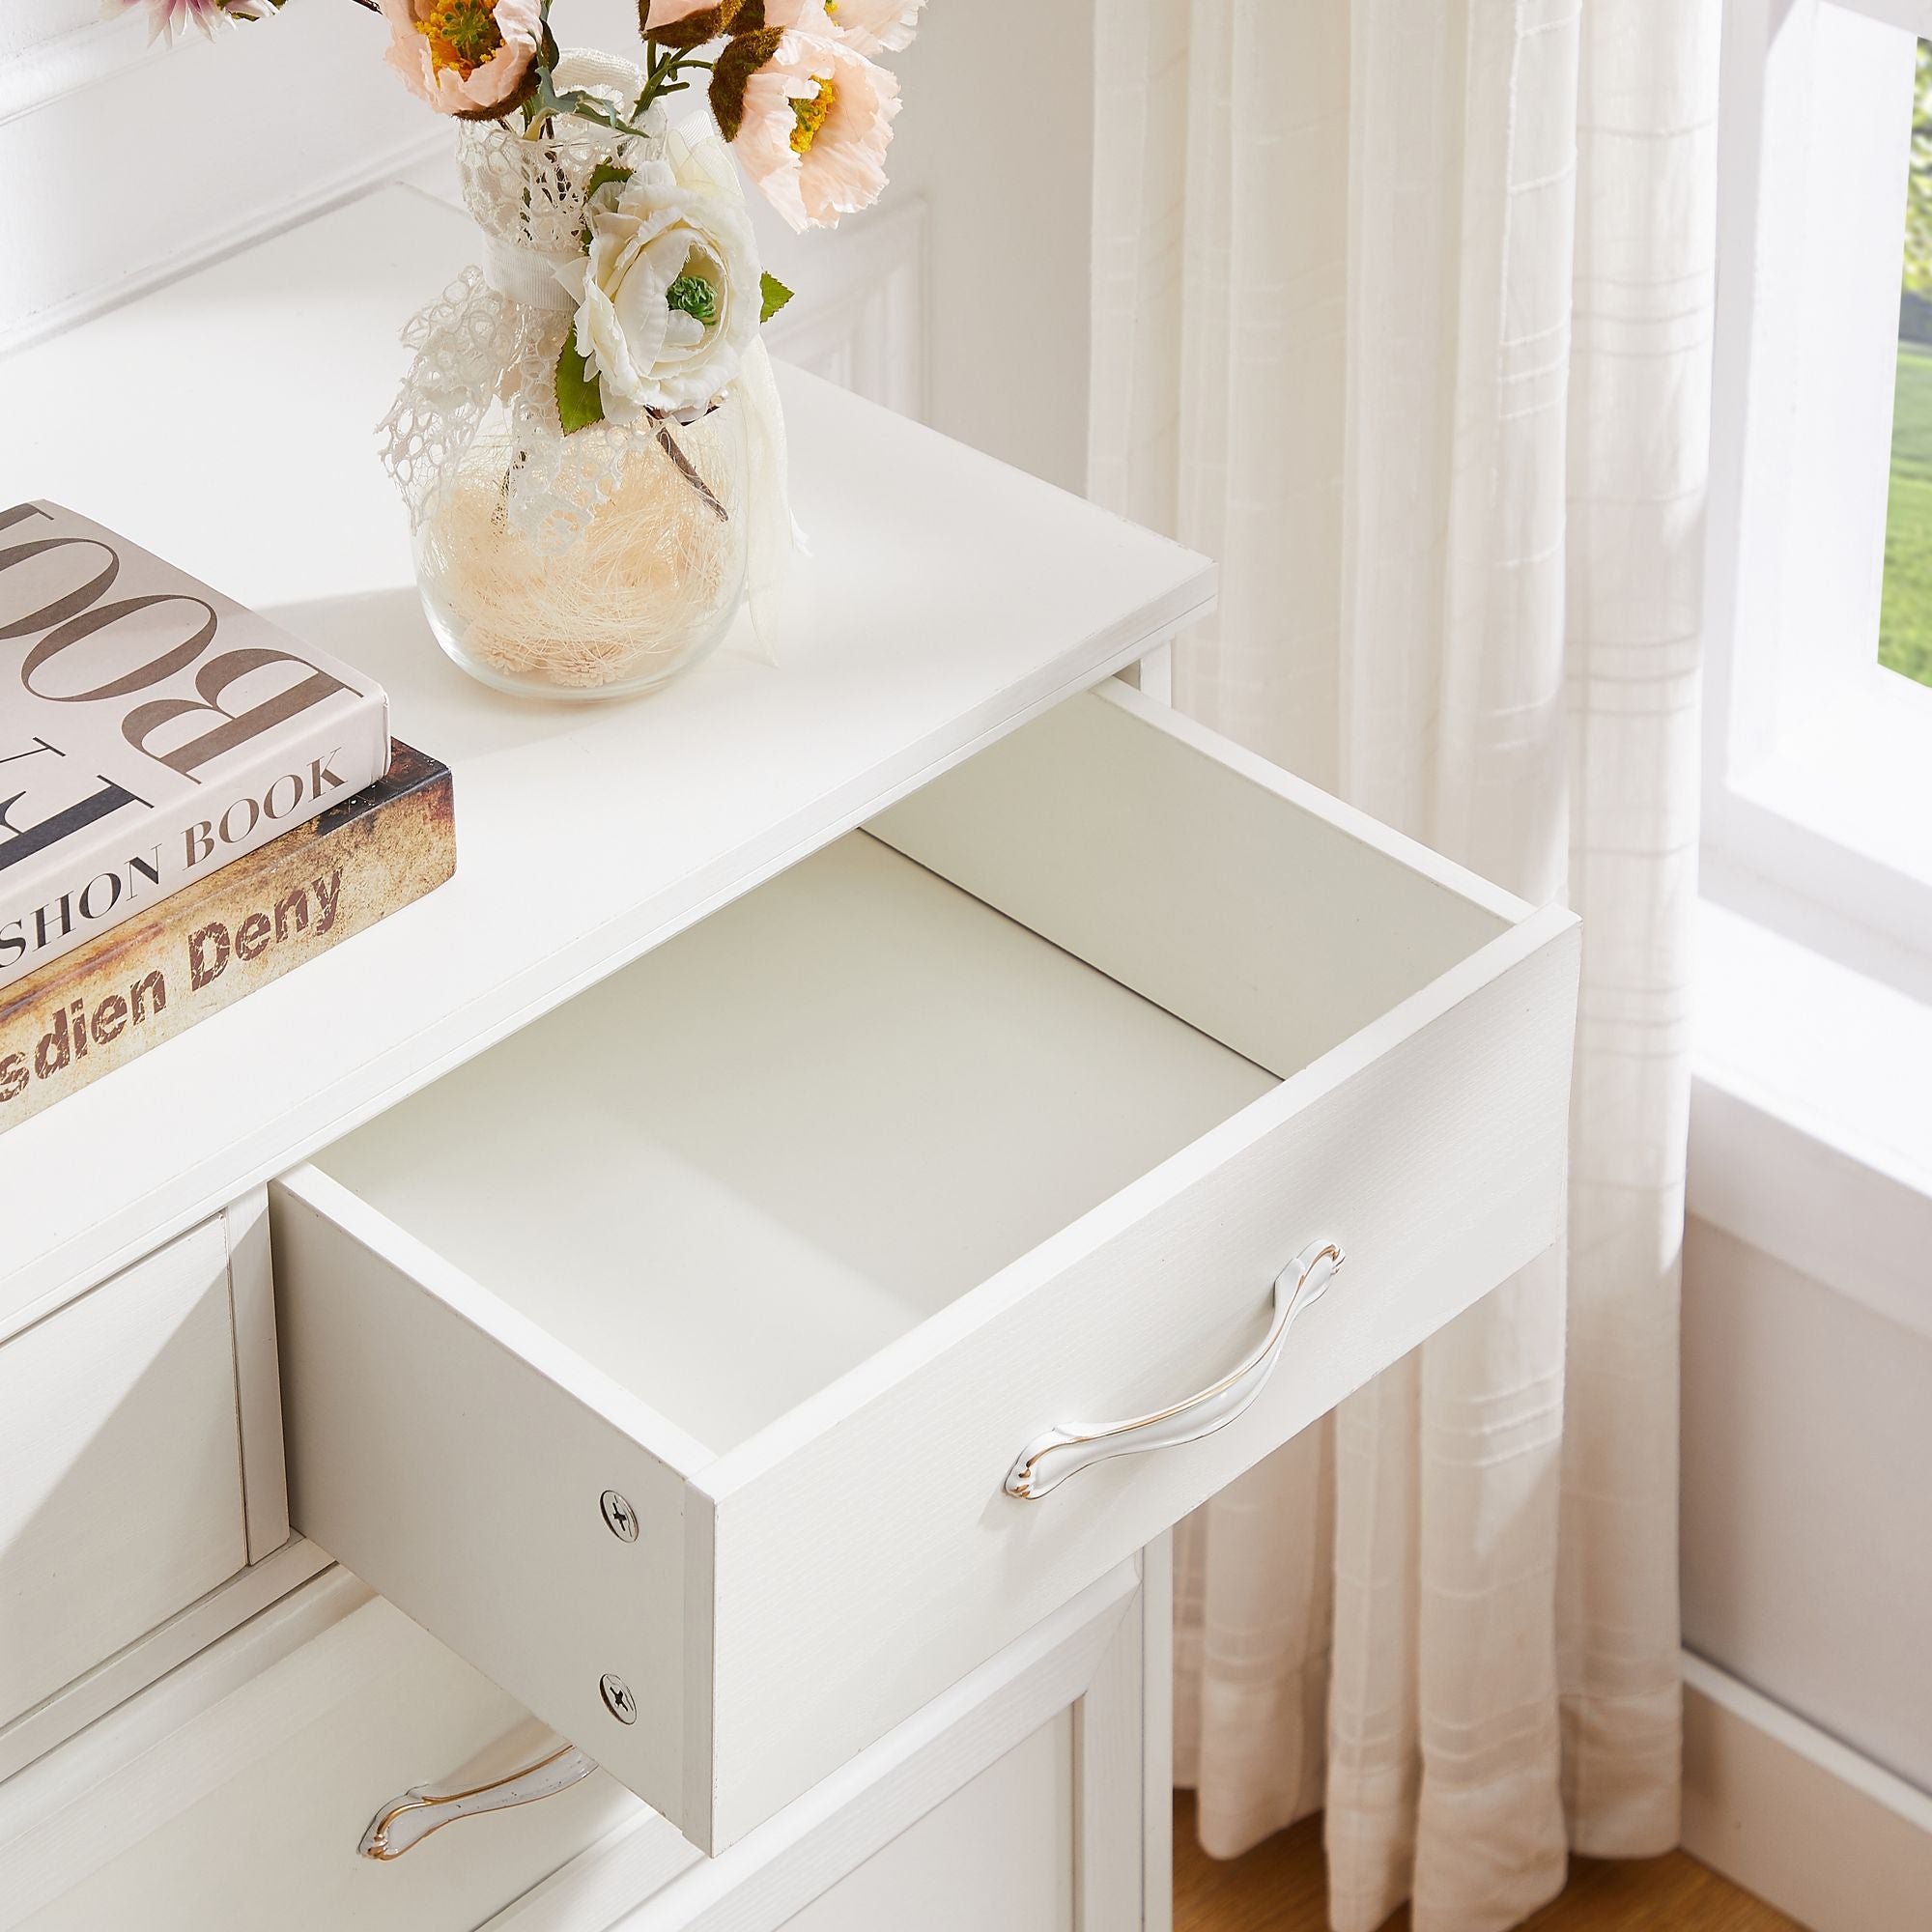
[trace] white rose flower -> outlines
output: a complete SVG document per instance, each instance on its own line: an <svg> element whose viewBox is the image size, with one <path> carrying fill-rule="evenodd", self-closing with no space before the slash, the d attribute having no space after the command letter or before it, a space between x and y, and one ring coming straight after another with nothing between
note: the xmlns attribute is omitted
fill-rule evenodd
<svg viewBox="0 0 1932 1932"><path fill-rule="evenodd" d="M628 424L649 410L670 412L704 409L735 379L743 354L756 336L760 311L759 268L751 225L742 205L695 174L682 181L667 161L647 161L625 182L604 184L586 204L587 256L556 268L557 277L576 299L575 341L588 373L596 378L607 419Z"/></svg>

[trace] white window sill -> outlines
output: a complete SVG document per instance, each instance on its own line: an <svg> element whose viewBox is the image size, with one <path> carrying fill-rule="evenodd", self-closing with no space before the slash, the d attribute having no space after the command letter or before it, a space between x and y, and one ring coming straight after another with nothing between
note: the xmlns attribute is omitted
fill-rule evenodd
<svg viewBox="0 0 1932 1932"><path fill-rule="evenodd" d="M1689 1211L1924 1336L1932 1337L1932 1007L1708 900L1699 903L1698 993L1690 1133Z"/></svg>

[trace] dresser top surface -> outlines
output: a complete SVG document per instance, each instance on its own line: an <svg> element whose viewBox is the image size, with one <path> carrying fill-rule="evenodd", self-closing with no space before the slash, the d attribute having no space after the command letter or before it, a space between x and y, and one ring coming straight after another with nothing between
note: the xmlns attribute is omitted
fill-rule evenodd
<svg viewBox="0 0 1932 1932"><path fill-rule="evenodd" d="M390 693L393 731L454 768L459 856L456 878L424 899L0 1137L0 1337L488 1045L1055 701L1145 653L1211 597L1207 561L1037 480L798 372L781 370L795 511L811 550L787 586L779 664L752 654L744 623L724 651L653 696L606 706L518 701L476 685L444 659L430 637L413 586L405 514L376 457L373 432L408 359L395 338L405 317L456 275L472 251L469 224L430 198L402 187L384 189L0 362L0 501L51 497L94 517L377 676Z"/></svg>

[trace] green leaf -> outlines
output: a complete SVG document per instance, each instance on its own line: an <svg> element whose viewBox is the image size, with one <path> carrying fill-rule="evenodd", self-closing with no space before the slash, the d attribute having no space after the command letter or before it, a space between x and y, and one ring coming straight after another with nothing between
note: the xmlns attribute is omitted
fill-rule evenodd
<svg viewBox="0 0 1932 1932"><path fill-rule="evenodd" d="M581 88L556 92L551 72L539 64L533 64L531 71L535 76L535 85L526 116L527 140L548 138L550 118L558 114L575 116L620 132L641 136L645 131L594 95Z"/></svg>
<svg viewBox="0 0 1932 1932"><path fill-rule="evenodd" d="M611 183L622 184L632 179L634 170L607 161L599 161L587 181L584 191L584 198L587 202L602 185Z"/></svg>
<svg viewBox="0 0 1932 1932"><path fill-rule="evenodd" d="M557 361L555 381L555 394L561 427L567 435L603 419L605 412L599 384L587 372L584 358L578 349L573 331L566 339Z"/></svg>
<svg viewBox="0 0 1932 1932"><path fill-rule="evenodd" d="M641 137L645 136L645 129L605 103L596 96L584 90L572 90L561 99L569 113L620 132Z"/></svg>
<svg viewBox="0 0 1932 1932"><path fill-rule="evenodd" d="M761 297L760 324L767 322L791 300L795 293L768 272L763 272L760 279Z"/></svg>

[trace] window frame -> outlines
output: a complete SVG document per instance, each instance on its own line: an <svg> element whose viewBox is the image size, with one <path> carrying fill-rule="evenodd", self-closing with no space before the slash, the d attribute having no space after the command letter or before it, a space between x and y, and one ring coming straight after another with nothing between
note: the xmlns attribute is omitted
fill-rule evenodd
<svg viewBox="0 0 1932 1932"><path fill-rule="evenodd" d="M1708 526L1702 861L1706 897L1932 1000L1932 691L1878 665L1877 651L1914 41L1932 38L1932 0L1729 0L1724 11L1719 169L1719 254ZM1896 134L1863 104L1874 92L1897 96ZM1880 229L1889 229L1890 254L1873 253Z"/></svg>

